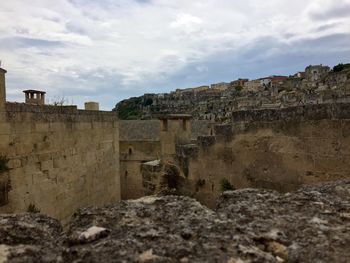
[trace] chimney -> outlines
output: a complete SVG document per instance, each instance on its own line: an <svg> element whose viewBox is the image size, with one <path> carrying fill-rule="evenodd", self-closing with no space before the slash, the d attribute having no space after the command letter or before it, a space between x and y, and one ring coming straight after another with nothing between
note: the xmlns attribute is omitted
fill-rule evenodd
<svg viewBox="0 0 350 263"><path fill-rule="evenodd" d="M26 104L39 105L44 105L45 103L45 96L46 92L42 91L34 90L27 90L23 91L25 94L25 102Z"/></svg>

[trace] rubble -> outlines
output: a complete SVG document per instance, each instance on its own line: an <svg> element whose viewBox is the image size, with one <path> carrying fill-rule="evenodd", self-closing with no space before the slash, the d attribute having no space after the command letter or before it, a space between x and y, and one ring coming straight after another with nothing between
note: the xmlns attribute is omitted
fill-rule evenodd
<svg viewBox="0 0 350 263"><path fill-rule="evenodd" d="M256 189L244 189L226 192L217 201L217 209L211 210L191 198L182 196L150 196L135 200L124 201L103 207L90 207L79 209L74 215L65 232L56 220L37 214L0 215L0 262L167 262L347 262L350 257L350 221L348 215L350 211L350 181L338 181L310 186L305 186L295 192L283 194L270 190ZM69 242L78 237L80 242Z"/></svg>

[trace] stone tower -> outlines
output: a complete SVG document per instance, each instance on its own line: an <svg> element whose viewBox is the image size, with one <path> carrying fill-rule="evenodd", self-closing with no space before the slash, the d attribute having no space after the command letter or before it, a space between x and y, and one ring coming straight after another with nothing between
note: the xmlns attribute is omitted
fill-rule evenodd
<svg viewBox="0 0 350 263"><path fill-rule="evenodd" d="M163 161L173 160L176 155L176 146L190 143L191 139L191 129L190 125L191 125L190 121L192 117L191 115L183 114L172 114L168 115L165 115L158 118L161 120L161 152Z"/></svg>
<svg viewBox="0 0 350 263"><path fill-rule="evenodd" d="M1 68L0 67L0 122L3 118L3 115L5 111L6 95L5 78L5 73L6 75L7 71Z"/></svg>

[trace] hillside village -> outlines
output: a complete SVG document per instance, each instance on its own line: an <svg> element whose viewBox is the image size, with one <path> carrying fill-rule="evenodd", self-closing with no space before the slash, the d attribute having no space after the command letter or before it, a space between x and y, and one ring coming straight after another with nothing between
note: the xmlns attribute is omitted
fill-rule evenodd
<svg viewBox="0 0 350 263"><path fill-rule="evenodd" d="M176 113L187 113L192 115L194 119L201 120L208 120L223 123L229 122L233 112L238 111L254 109L275 109L312 104L320 104L338 102L350 102L350 64L338 64L332 68L322 65L311 65L305 68L305 70L289 76L278 76L274 75L253 80L245 79L238 79L228 83L223 82L199 87L184 89L178 89L170 93L154 94L145 94L140 97L127 99L122 101L117 104L114 110L118 111L119 119L151 119L156 118L159 114Z"/></svg>

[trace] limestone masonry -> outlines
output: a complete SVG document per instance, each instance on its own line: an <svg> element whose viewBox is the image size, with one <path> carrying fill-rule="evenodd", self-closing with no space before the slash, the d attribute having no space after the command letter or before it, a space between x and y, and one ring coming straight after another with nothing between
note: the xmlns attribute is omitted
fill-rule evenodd
<svg viewBox="0 0 350 263"><path fill-rule="evenodd" d="M5 70L0 69L0 213L41 212L67 223L76 209L92 205L104 205L127 199L133 199L156 194L177 194L189 196L210 207L214 207L216 198L228 187L237 189L250 187L274 189L283 192L293 191L305 184L329 181L350 179L350 134L349 69L343 64L332 69L321 66L311 66L291 77L277 76L255 80L239 79L227 85L223 83L184 90L179 90L171 94L147 94L141 98L135 98L120 104L117 112L100 112L98 102L87 102L84 110L78 110L76 106L45 105L45 91L25 90L26 103L6 103ZM151 118L143 120L119 120L117 114L130 117Z"/></svg>
<svg viewBox="0 0 350 263"><path fill-rule="evenodd" d="M3 164L6 160L6 169L0 170L0 212L15 213L27 211L31 208L39 209L43 213L59 219L66 222L77 208L84 206L110 203L120 200L119 151L118 120L116 115L111 112L77 110L76 106L56 106L44 105L44 99L39 91L26 91L27 103L12 103L6 102L5 89L5 70L0 69L0 156ZM37 93L39 102L35 102Z"/></svg>

